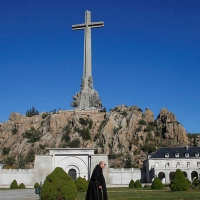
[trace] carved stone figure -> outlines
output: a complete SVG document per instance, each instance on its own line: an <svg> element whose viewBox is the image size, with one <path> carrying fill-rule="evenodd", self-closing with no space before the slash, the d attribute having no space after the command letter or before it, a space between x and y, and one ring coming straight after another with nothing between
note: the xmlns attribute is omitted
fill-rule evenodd
<svg viewBox="0 0 200 200"><path fill-rule="evenodd" d="M73 97L73 102L70 104L71 106L76 108L80 106L81 94L81 92L77 92L76 95L73 96L72 99Z"/></svg>
<svg viewBox="0 0 200 200"><path fill-rule="evenodd" d="M89 89L93 89L92 80L92 78L90 76L88 79L88 85Z"/></svg>
<svg viewBox="0 0 200 200"><path fill-rule="evenodd" d="M81 89L85 88L84 87L84 83L85 84L84 78L82 78Z"/></svg>
<svg viewBox="0 0 200 200"><path fill-rule="evenodd" d="M94 107L98 109L101 109L102 108L102 104L100 98L99 99L98 94L96 91L94 94L90 96L89 101L89 105L90 107Z"/></svg>

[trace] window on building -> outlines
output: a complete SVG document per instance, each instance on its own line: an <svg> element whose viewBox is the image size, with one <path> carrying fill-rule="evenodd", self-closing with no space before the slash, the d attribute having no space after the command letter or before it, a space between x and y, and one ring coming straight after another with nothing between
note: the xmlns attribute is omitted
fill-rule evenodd
<svg viewBox="0 0 200 200"><path fill-rule="evenodd" d="M165 157L169 157L169 153L165 153Z"/></svg>
<svg viewBox="0 0 200 200"><path fill-rule="evenodd" d="M195 152L195 157L199 157L199 153L197 152Z"/></svg>
<svg viewBox="0 0 200 200"><path fill-rule="evenodd" d="M189 157L189 153L185 153L185 157Z"/></svg>
<svg viewBox="0 0 200 200"><path fill-rule="evenodd" d="M200 167L200 162L197 162L197 167Z"/></svg>
<svg viewBox="0 0 200 200"><path fill-rule="evenodd" d="M190 166L190 162L187 162L187 167L189 167Z"/></svg>
<svg viewBox="0 0 200 200"><path fill-rule="evenodd" d="M175 157L179 157L179 153L175 153Z"/></svg>
<svg viewBox="0 0 200 200"><path fill-rule="evenodd" d="M167 161L166 166L170 166L170 163L168 162Z"/></svg>
<svg viewBox="0 0 200 200"><path fill-rule="evenodd" d="M180 162L176 162L176 165L177 167L180 166Z"/></svg>

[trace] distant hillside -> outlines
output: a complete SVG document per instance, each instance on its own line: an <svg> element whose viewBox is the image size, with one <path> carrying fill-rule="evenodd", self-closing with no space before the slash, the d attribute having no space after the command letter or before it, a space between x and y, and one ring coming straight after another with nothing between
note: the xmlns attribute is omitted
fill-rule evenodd
<svg viewBox="0 0 200 200"><path fill-rule="evenodd" d="M64 111L45 113L39 113L31 117L22 116L18 113L12 113L8 121L0 124L0 161L4 161L7 168L33 168L34 154L47 154L46 148L49 147L53 148L60 147L64 148L68 147L97 148L98 153L104 153L109 154L110 163L110 167L140 167L147 153L151 153L162 146L200 145L198 136L191 136L188 138L184 127L176 120L175 115L163 107L154 121L154 114L148 107L144 112L136 106L128 107L124 105L116 107L109 112L87 111Z"/></svg>

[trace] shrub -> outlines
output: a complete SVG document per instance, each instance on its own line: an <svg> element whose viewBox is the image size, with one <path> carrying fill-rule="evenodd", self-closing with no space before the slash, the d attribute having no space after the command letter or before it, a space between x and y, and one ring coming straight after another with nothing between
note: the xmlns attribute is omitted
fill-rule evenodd
<svg viewBox="0 0 200 200"><path fill-rule="evenodd" d="M136 130L134 131L139 132L142 130L140 125L137 129L136 127Z"/></svg>
<svg viewBox="0 0 200 200"><path fill-rule="evenodd" d="M77 187L78 192L86 192L87 191L88 183L85 178L78 177L75 181L76 189Z"/></svg>
<svg viewBox="0 0 200 200"><path fill-rule="evenodd" d="M138 180L137 179L134 185L135 185L135 188L142 188L142 185L140 181Z"/></svg>
<svg viewBox="0 0 200 200"><path fill-rule="evenodd" d="M4 147L2 150L2 154L4 155L8 155L10 151L10 148L8 148Z"/></svg>
<svg viewBox="0 0 200 200"><path fill-rule="evenodd" d="M156 149L154 145L150 144L144 144L141 148L142 151L146 152L151 153L155 151L156 151Z"/></svg>
<svg viewBox="0 0 200 200"><path fill-rule="evenodd" d="M91 120L88 121L89 125L89 129L91 129L93 124L93 121Z"/></svg>
<svg viewBox="0 0 200 200"><path fill-rule="evenodd" d="M135 188L135 183L133 179L132 179L129 184L129 188Z"/></svg>
<svg viewBox="0 0 200 200"><path fill-rule="evenodd" d="M79 123L83 125L87 126L88 122L88 120L83 118L79 118Z"/></svg>
<svg viewBox="0 0 200 200"><path fill-rule="evenodd" d="M108 155L109 160L110 159L116 159L117 158L117 154L116 154L112 152Z"/></svg>
<svg viewBox="0 0 200 200"><path fill-rule="evenodd" d="M67 148L68 145L66 144L62 144L62 148Z"/></svg>
<svg viewBox="0 0 200 200"><path fill-rule="evenodd" d="M19 189L25 189L26 188L24 184L22 182L19 186Z"/></svg>
<svg viewBox="0 0 200 200"><path fill-rule="evenodd" d="M27 163L29 162L33 162L35 157L35 155L34 157L35 151L32 149L30 149L26 156L25 161Z"/></svg>
<svg viewBox="0 0 200 200"><path fill-rule="evenodd" d="M187 180L184 175L181 171L180 169L177 169L174 175L174 177L170 183L169 186L170 187L172 191L185 191L189 189L190 185L190 184Z"/></svg>
<svg viewBox="0 0 200 200"><path fill-rule="evenodd" d="M37 181L34 185L34 189L35 188L40 186L38 182Z"/></svg>
<svg viewBox="0 0 200 200"><path fill-rule="evenodd" d="M70 135L69 137L71 130L71 129L69 125L67 125L63 128L63 132L64 132L61 139L63 141L64 139L65 142L69 142L70 138Z"/></svg>
<svg viewBox="0 0 200 200"><path fill-rule="evenodd" d="M10 186L10 189L18 189L18 185L16 180L13 180L13 181Z"/></svg>
<svg viewBox="0 0 200 200"><path fill-rule="evenodd" d="M40 144L39 145L40 149L45 149L46 145Z"/></svg>
<svg viewBox="0 0 200 200"><path fill-rule="evenodd" d="M158 177L156 177L152 183L151 188L152 189L163 189L164 187L162 183Z"/></svg>
<svg viewBox="0 0 200 200"><path fill-rule="evenodd" d="M22 134L23 139L24 138L27 138L28 139L27 142L30 143L36 143L34 142L39 141L42 135L43 134L39 131L34 129L36 128L32 127L30 128L32 129L25 131L26 132Z"/></svg>
<svg viewBox="0 0 200 200"><path fill-rule="evenodd" d="M74 140L67 145L71 148L78 148L80 145L80 140L78 138Z"/></svg>
<svg viewBox="0 0 200 200"><path fill-rule="evenodd" d="M83 128L81 131L81 135L84 141L85 140L90 140L91 138L90 133L88 128Z"/></svg>
<svg viewBox="0 0 200 200"><path fill-rule="evenodd" d="M18 132L17 128L13 128L15 129L12 129L12 135L14 135Z"/></svg>
<svg viewBox="0 0 200 200"><path fill-rule="evenodd" d="M125 117L129 114L125 111L122 112L123 117Z"/></svg>
<svg viewBox="0 0 200 200"><path fill-rule="evenodd" d="M146 120L145 122L142 118L139 122L139 125L147 125Z"/></svg>
<svg viewBox="0 0 200 200"><path fill-rule="evenodd" d="M45 200L51 200L49 199L55 200L53 199L62 200L66 199L69 200L75 200L77 196L77 190L73 180L72 179L62 168L58 167L54 169L54 170L51 174L47 176L42 187L42 199Z"/></svg>
<svg viewBox="0 0 200 200"><path fill-rule="evenodd" d="M5 164L11 166L13 166L15 163L15 159L12 155L11 157L7 157L5 160Z"/></svg>
<svg viewBox="0 0 200 200"><path fill-rule="evenodd" d="M93 141L95 141L101 136L97 133L94 137Z"/></svg>
<svg viewBox="0 0 200 200"><path fill-rule="evenodd" d="M196 188L199 184L199 182L197 178L195 178L192 183L192 186L193 184Z"/></svg>

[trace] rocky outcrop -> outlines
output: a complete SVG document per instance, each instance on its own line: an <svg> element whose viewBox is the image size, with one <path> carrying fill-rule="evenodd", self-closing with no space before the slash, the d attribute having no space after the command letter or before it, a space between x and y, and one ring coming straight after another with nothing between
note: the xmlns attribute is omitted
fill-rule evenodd
<svg viewBox="0 0 200 200"><path fill-rule="evenodd" d="M186 135L186 131L182 125L177 121L174 114L169 112L167 109L163 108L160 112L156 120L160 127L162 127L162 132L163 138L168 139L174 139L177 143L178 141L183 142L187 142L188 139Z"/></svg>
<svg viewBox="0 0 200 200"><path fill-rule="evenodd" d="M126 163L127 157L131 157L134 166L140 166L141 163L145 158L146 153L152 153L161 146L182 145L188 144L188 140L186 132L184 128L176 119L174 114L163 108L156 119L154 121L154 114L148 107L144 112L136 106L129 107L122 105L114 108L109 113L103 112L99 112L95 110L91 111L66 111L60 110L59 112L49 113L41 113L32 117L28 117L24 116L19 113L11 113L10 117L8 121L0 124L0 147L1 145L0 160L5 161L8 157L14 156L16 166L19 161L19 155L23 157L26 161L26 165L30 167L32 163L27 157L30 153L30 150L37 154L45 154L46 152L45 148L48 147L54 148L59 147L76 147L97 148L98 152L109 154L110 164L112 165L121 167Z"/></svg>

